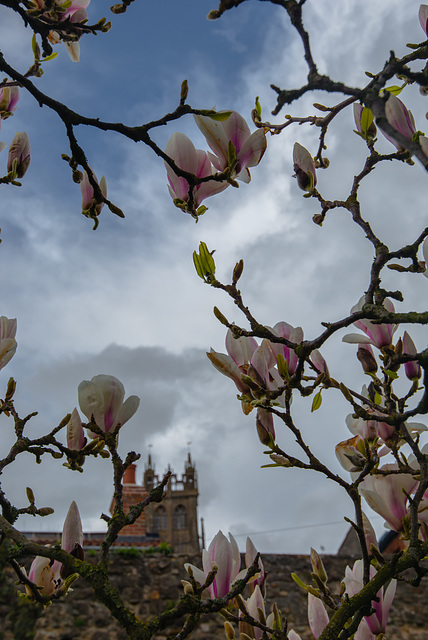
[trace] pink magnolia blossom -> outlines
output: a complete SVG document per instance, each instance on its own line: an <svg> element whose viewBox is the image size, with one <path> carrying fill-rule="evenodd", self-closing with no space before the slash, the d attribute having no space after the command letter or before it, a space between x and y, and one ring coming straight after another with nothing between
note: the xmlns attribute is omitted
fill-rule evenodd
<svg viewBox="0 0 428 640"><path fill-rule="evenodd" d="M307 149L298 143L296 142L293 149L293 159L294 169L299 187L303 190L309 192L313 190L317 183L315 164L311 155Z"/></svg>
<svg viewBox="0 0 428 640"><path fill-rule="evenodd" d="M30 154L30 142L26 132L17 132L12 141L9 150L7 165L7 171L10 172L14 170L17 178L22 178L25 174L30 164L31 159Z"/></svg>
<svg viewBox="0 0 428 640"><path fill-rule="evenodd" d="M79 22L88 21L88 15L86 9L90 3L90 0L72 0L71 4L66 8L63 19L70 18L71 22L75 23Z"/></svg>
<svg viewBox="0 0 428 640"><path fill-rule="evenodd" d="M0 369L2 369L11 359L15 353L17 348L17 343L15 339L17 324L17 319L9 319L4 316L0 316Z"/></svg>
<svg viewBox="0 0 428 640"><path fill-rule="evenodd" d="M129 396L124 402L125 390L123 385L116 377L109 375L97 375L89 381L85 380L80 383L78 389L79 404L82 412L89 420L93 416L96 423L100 429L106 433L114 429L119 425L122 426L134 415L138 408L140 401L137 396Z"/></svg>
<svg viewBox="0 0 428 640"><path fill-rule="evenodd" d="M79 414L76 408L74 408L71 414L70 420L67 425L67 447L70 449L79 451L85 446L86 440L83 427L81 421Z"/></svg>
<svg viewBox="0 0 428 640"><path fill-rule="evenodd" d="M406 107L403 102L392 93L388 92L387 99L385 106L385 115L388 122L397 132L410 141L412 140L413 136L416 132L416 125L412 113ZM380 127L384 136L398 149L402 149L402 145L394 139L394 137L382 130L382 127Z"/></svg>
<svg viewBox="0 0 428 640"><path fill-rule="evenodd" d="M376 635L381 633L385 633L388 614L395 595L397 581L394 579L390 581L385 593L383 587L376 595L377 600L373 600L371 604L375 612L370 616L366 616L365 620L371 632ZM363 587L363 560L357 560L352 569L348 566L345 571L345 577L343 581L346 592L350 598L360 592ZM370 579L374 577L378 571L371 565L370 568Z"/></svg>
<svg viewBox="0 0 428 640"><path fill-rule="evenodd" d="M16 109L19 98L19 88L14 86L8 87L7 86L0 89L0 116L1 120L4 120L11 116Z"/></svg>
<svg viewBox="0 0 428 640"><path fill-rule="evenodd" d="M207 355L214 366L222 373L233 380L240 391L248 397L248 401L243 403L244 413L248 413L252 410L251 399L261 399L268 392L275 391L283 386L283 381L276 367L276 357L271 343L265 338L259 346L253 338L240 338L241 342L233 346L233 336L229 329L226 339L226 348L230 355L220 354L212 350ZM284 397L284 392L274 398L276 403L283 407ZM271 418L259 414L260 420L268 422ZM250 380L243 380L241 376L247 376ZM272 433L273 425L266 430Z"/></svg>
<svg viewBox="0 0 428 640"><path fill-rule="evenodd" d="M41 595L49 596L54 594L61 586L63 582L63 578L67 577L61 563L38 555L32 562L29 572L28 577L39 589ZM61 548L75 557L83 560L83 533L79 510L74 500L71 504L64 522L61 543ZM26 586L27 595L32 596L31 590Z"/></svg>
<svg viewBox="0 0 428 640"><path fill-rule="evenodd" d="M367 140L375 138L376 134L376 126L374 123L374 119L373 114L371 110L359 103L354 103L353 108L354 115L354 119L357 131L361 136Z"/></svg>
<svg viewBox="0 0 428 640"><path fill-rule="evenodd" d="M37 586L40 594L46 596L50 596L57 590L61 583L60 572L61 564L56 561L53 562L48 558L40 556L36 556L31 565L28 575L29 580ZM32 590L26 585L26 591L28 596L32 597Z"/></svg>
<svg viewBox="0 0 428 640"><path fill-rule="evenodd" d="M355 334L348 334L343 337L343 342L361 344L371 344L380 349L391 344L393 335L398 325L385 323L375 324L368 320L358 320L353 324L367 335ZM364 295L355 306L351 308L351 313L355 313L362 310L365 300ZM389 299L385 299L383 305L388 312L395 312L394 304Z"/></svg>
<svg viewBox="0 0 428 640"><path fill-rule="evenodd" d="M240 555L238 546L233 536L229 532L229 541L220 530L213 539L207 550L203 549L202 559L203 571L193 565L187 563L185 566L186 570L192 572L195 579L200 585L204 584L208 575L212 570L214 562L218 569L215 579L208 589L212 598L224 597L230 591L232 586L235 581L245 576L247 570L243 570L240 574Z"/></svg>
<svg viewBox="0 0 428 640"><path fill-rule="evenodd" d="M165 152L175 163L179 168L192 174L200 178L213 175L213 168L207 153L204 151L196 149L190 139L184 134L180 132L175 132L169 139L165 148ZM184 204L189 202L189 185L186 179L177 175L171 167L165 162L169 184L168 186L169 192L178 207L188 211L188 209ZM227 188L228 182L221 182L212 180L198 185L193 188L193 209L197 209L204 199L220 192Z"/></svg>
<svg viewBox="0 0 428 640"><path fill-rule="evenodd" d="M276 336L281 337L298 344L302 342L304 338L302 327L295 327L283 321L281 321L274 325L272 331ZM298 357L295 351L291 348L279 343L271 343L271 348L275 356L281 354L286 361L288 370L291 376L295 372L298 364ZM313 351L313 356L315 360L314 364L322 367L321 360Z"/></svg>
<svg viewBox="0 0 428 640"><path fill-rule="evenodd" d="M381 420L364 420L358 417L353 418L353 414L349 414L346 418L346 423L349 429L354 435L358 435L363 439L372 440L379 436L385 443L395 434L395 427ZM382 414L373 410L368 406L364 406L365 409L374 416L382 417L387 414ZM365 386L363 389L362 394L367 398L367 390Z"/></svg>
<svg viewBox="0 0 428 640"><path fill-rule="evenodd" d="M367 462L364 439L357 435L357 436L338 443L335 449L336 456L342 467L347 471L358 474L363 470Z"/></svg>
<svg viewBox="0 0 428 640"><path fill-rule="evenodd" d="M222 173L229 165L229 143L231 142L234 147L236 163L232 176L247 183L252 179L248 168L258 165L266 149L266 136L263 130L259 128L252 135L245 120L239 113L232 111L230 116L221 122L206 116L195 115L194 119L198 127L203 134L209 146L213 152L208 154L213 166Z"/></svg>
<svg viewBox="0 0 428 640"><path fill-rule="evenodd" d="M421 376L421 368L418 362L415 359L414 361L405 362L404 366L406 375L409 380L418 380ZM403 342L403 354L412 355L417 355L417 350L413 341L409 334L405 330L403 337L402 344Z"/></svg>
<svg viewBox="0 0 428 640"><path fill-rule="evenodd" d="M95 204L94 190L89 180L88 174L85 170L83 173L83 178L80 184L82 199L82 212L88 212L94 209L95 215L98 216L104 206L104 202ZM99 183L94 172L91 172L95 181L99 186L102 194L105 198L107 195L107 186L105 177L103 175Z"/></svg>
<svg viewBox="0 0 428 640"><path fill-rule="evenodd" d="M427 35L428 35L427 31L428 15L428 5L422 4L419 9L419 20L422 28L426 36Z"/></svg>
<svg viewBox="0 0 428 640"><path fill-rule="evenodd" d="M408 499L406 493L410 495L415 491L418 483L410 474L399 473L385 476L373 474L366 477L360 485L360 491L371 509L383 517L391 528L398 532L402 531L404 526L404 520L408 515ZM396 465L392 464L388 464L381 467L382 471L396 470Z"/></svg>
<svg viewBox="0 0 428 640"><path fill-rule="evenodd" d="M49 17L60 22L67 20L74 24L88 21L88 16L86 9L91 0L72 0L69 6L63 6L67 3L58 2L57 0L54 6L50 11L44 13ZM70 41L63 40L68 55L73 62L79 62L80 56L80 46L78 40ZM62 41L61 34L55 31L50 31L48 38L53 44L57 44ZM39 0L36 0L41 10L44 3Z"/></svg>

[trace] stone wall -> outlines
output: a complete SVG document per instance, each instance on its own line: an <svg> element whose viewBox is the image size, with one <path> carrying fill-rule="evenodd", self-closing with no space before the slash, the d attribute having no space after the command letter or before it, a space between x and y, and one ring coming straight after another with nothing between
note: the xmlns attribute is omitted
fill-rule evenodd
<svg viewBox="0 0 428 640"><path fill-rule="evenodd" d="M116 555L111 566L112 581L117 585L124 599L142 620L149 620L161 612L165 606L172 605L181 593L181 582L187 575L182 565L187 561L200 566L200 558L180 555L169 557L158 555L127 558ZM90 588L80 579L75 583L73 591L64 599L48 607L38 623L36 640L125 640L126 636L103 606L95 601ZM295 572L305 581L309 582L310 563L307 556L263 555L264 567L269 571L268 586L268 603L276 601L280 609L288 618L289 629L293 628L306 640L314 640L307 626L306 596L291 579L291 573ZM391 623L388 627L388 640L428 640L428 617L427 610L428 580L425 585L416 589L405 583L399 583L395 603L390 614ZM193 635L194 640L224 640L223 625L219 616L203 619L198 629ZM346 559L333 556L325 556L324 560L332 587L338 586L347 563ZM169 627L157 638L161 640L178 632L179 625ZM3 623L4 640L11 640L11 635ZM5 620L6 608L0 606L0 619Z"/></svg>

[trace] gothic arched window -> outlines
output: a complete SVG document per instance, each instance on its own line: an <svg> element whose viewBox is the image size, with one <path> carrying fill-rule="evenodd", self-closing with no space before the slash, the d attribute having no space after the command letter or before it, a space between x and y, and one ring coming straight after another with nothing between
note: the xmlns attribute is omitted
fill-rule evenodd
<svg viewBox="0 0 428 640"><path fill-rule="evenodd" d="M175 510L173 517L173 528L176 530L182 530L187 528L187 511L183 505L178 505Z"/></svg>
<svg viewBox="0 0 428 640"><path fill-rule="evenodd" d="M162 505L155 510L153 518L153 526L154 532L164 531L167 530L167 514L165 509Z"/></svg>

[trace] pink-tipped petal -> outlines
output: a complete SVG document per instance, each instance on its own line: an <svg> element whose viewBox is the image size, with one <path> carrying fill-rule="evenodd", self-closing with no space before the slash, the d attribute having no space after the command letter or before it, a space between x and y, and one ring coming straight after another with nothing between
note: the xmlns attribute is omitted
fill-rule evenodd
<svg viewBox="0 0 428 640"><path fill-rule="evenodd" d="M75 549L76 545L83 547L83 534L82 525L78 508L74 500L71 504L64 522L61 543L61 548L70 553Z"/></svg>
<svg viewBox="0 0 428 640"><path fill-rule="evenodd" d="M426 36L427 35L428 35L427 29L428 15L428 5L422 4L419 9L419 20L422 28Z"/></svg>
<svg viewBox="0 0 428 640"><path fill-rule="evenodd" d="M315 638L319 637L329 622L329 618L323 602L312 594L308 592L308 617L309 625L313 634Z"/></svg>

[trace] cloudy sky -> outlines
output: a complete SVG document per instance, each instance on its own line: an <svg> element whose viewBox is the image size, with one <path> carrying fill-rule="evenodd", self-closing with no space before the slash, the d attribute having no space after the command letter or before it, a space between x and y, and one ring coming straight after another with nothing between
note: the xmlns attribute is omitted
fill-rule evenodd
<svg viewBox="0 0 428 640"><path fill-rule="evenodd" d="M80 192L60 154L68 152L66 134L54 114L23 93L15 116L2 124L0 139L9 144L17 130L29 132L33 160L21 188L3 187L0 214L2 315L18 318L18 352L0 376L3 387L11 374L18 379L17 407L21 415L37 410L40 414L29 423L28 435L36 435L57 424L77 403L78 382L103 372L119 377L129 393L141 396L140 410L120 433L120 452L132 449L147 457L149 444L159 474L169 465L181 473L189 444L199 472L200 504L208 541L219 529L235 533L242 548L248 533L261 551L306 553L310 546L335 553L348 528L342 516L352 516L351 504L334 486L308 472L259 468L268 461L255 434L254 416L243 416L233 383L214 371L204 353L208 348L224 352L224 330L211 313L215 304L236 324L243 321L226 297L204 285L193 270L192 253L202 239L214 250L220 279L227 280L237 259L246 261L240 289L258 321L271 325L281 320L304 327L306 337L315 337L321 330L320 322L344 317L366 289L372 248L344 211L333 212L321 229L311 222L317 203L303 198L292 175L292 147L296 140L316 153L318 130L298 126L268 140L269 149L249 183L208 200L209 210L197 224L174 207L167 191L164 165L149 149L112 135L80 127L76 133L96 174L106 176L110 199L125 211L124 221L103 210L98 231L80 214ZM45 74L36 82L41 89L84 115L136 125L158 118L177 107L181 82L187 77L190 86L189 101L194 107L238 110L248 119L258 94L267 119L276 102L269 83L288 88L304 84L306 69L301 56L301 46L281 9L267 3L248 2L211 23L204 16L215 7L213 0L167 1L132 5L125 15L114 18L111 32L81 41L81 63L73 64L60 46L57 60L44 64ZM320 0L306 3L305 23L311 32L314 55L321 72L360 87L368 80L363 72L380 70L391 49L404 56L407 42L420 42L424 36L417 18L419 2L347 0ZM25 454L2 476L6 493L19 507L25 504L25 486L32 486L39 506L53 506L56 514L44 520L22 519L23 529L59 530L71 500L77 499L86 530L102 530L99 514L108 510L111 498L111 468L107 460L88 460L84 474L70 473L57 461L37 465ZM394 249L411 240L426 226L426 179L420 166L379 167L360 188L364 212L378 234ZM351 110L343 111L327 140L331 168L319 175L319 187L325 198L347 198L353 175L363 167L365 147L355 133ZM316 454L342 474L334 455L334 444L349 437L345 424L346 403L332 392L315 415L310 413L310 404L295 400L296 420ZM5 58L24 73L31 63L31 35L13 14L0 8L0 44ZM333 376L358 389L365 383L353 348L337 336L323 351ZM385 288L401 288L407 297L402 309L422 309L428 283L423 276L406 277L385 273ZM153 136L161 147L176 129L189 135L199 149L206 146L191 116L157 130ZM419 130L424 130L427 104L411 86L403 97L413 110ZM12 423L2 418L2 455L12 443ZM313 96L289 108L292 115L311 115ZM278 426L278 441L286 451L296 451L291 437ZM88 9L91 23L101 17L94 1ZM419 348L424 348L424 332L412 332ZM381 139L378 150L390 152L393 146ZM335 98L318 95L314 99L332 105ZM375 516L373 522L379 532L383 521ZM5 173L6 151L0 158Z"/></svg>

